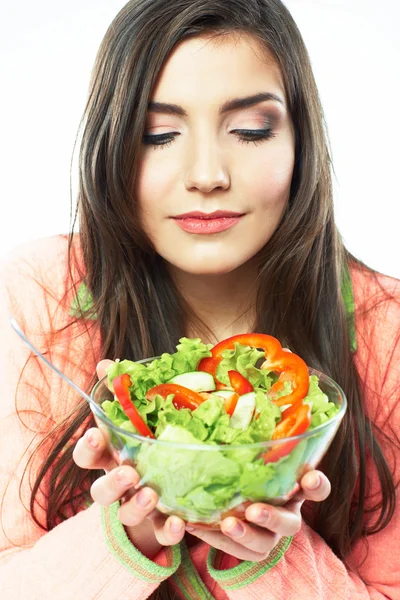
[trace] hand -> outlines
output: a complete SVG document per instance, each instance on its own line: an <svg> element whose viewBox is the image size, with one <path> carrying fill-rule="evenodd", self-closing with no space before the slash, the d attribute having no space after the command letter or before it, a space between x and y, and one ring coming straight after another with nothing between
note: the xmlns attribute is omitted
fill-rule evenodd
<svg viewBox="0 0 400 600"><path fill-rule="evenodd" d="M305 474L301 480L301 491L282 508L261 503L254 503L247 508L245 513L246 521L242 521L234 517L227 517L221 523L221 531L212 531L194 527L190 524L185 528L190 534L199 538L216 548L239 559L257 562L264 560L282 537L295 535L301 528L301 516L300 509L305 499L319 502L324 500L329 496L331 488L329 480L322 472L314 470ZM320 482L317 486L311 485L319 478ZM265 511L265 516L263 521L263 511Z"/></svg>
<svg viewBox="0 0 400 600"><path fill-rule="evenodd" d="M129 465L118 466L107 449L106 442L100 430L96 428L90 428L77 442L73 452L73 460L80 467L84 469L103 469L106 474L98 478L91 487L90 493L94 501L104 506L110 505L116 501L122 499L118 514L128 536L137 549L150 559L154 558L163 546L175 545L181 541L185 534L184 522L176 516L165 517L155 510L158 500L158 496L149 486L138 490L140 477L137 471ZM105 368L113 361L101 361L97 367L97 373L100 380L105 374Z"/></svg>

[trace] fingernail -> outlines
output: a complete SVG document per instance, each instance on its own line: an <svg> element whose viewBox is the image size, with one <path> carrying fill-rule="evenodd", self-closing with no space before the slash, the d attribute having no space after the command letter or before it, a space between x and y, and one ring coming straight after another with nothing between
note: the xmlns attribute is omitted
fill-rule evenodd
<svg viewBox="0 0 400 600"><path fill-rule="evenodd" d="M256 513L254 517L254 521L260 524L266 524L270 518L270 514L267 510L263 509Z"/></svg>
<svg viewBox="0 0 400 600"><path fill-rule="evenodd" d="M307 488L314 490L314 489L318 488L321 482L321 481L320 477L316 474L314 473L308 478L307 483Z"/></svg>
<svg viewBox="0 0 400 600"><path fill-rule="evenodd" d="M94 449L97 449L99 446L99 444L95 437L94 433L92 431L88 431L86 435L87 440L89 445Z"/></svg>
<svg viewBox="0 0 400 600"><path fill-rule="evenodd" d="M241 522L237 521L233 526L227 528L226 531L230 536L235 537L239 537L244 534L244 528Z"/></svg>
<svg viewBox="0 0 400 600"><path fill-rule="evenodd" d="M138 506L142 508L143 508L149 505L151 501L151 499L148 495L144 490L140 490L135 496L135 501Z"/></svg>
<svg viewBox="0 0 400 600"><path fill-rule="evenodd" d="M134 483L134 478L130 475L126 473L124 469L120 469L117 473L116 477L118 482L121 486L128 487L133 485Z"/></svg>
<svg viewBox="0 0 400 600"><path fill-rule="evenodd" d="M184 528L184 526L182 522L175 520L171 520L169 527L171 533L176 534L178 534L182 532Z"/></svg>
<svg viewBox="0 0 400 600"><path fill-rule="evenodd" d="M195 530L195 527L188 525L186 525L185 529L187 530L185 531L191 532Z"/></svg>

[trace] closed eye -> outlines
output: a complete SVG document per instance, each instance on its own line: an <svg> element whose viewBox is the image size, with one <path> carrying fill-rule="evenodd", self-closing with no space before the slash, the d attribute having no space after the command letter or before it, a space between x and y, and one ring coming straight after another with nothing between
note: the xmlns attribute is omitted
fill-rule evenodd
<svg viewBox="0 0 400 600"><path fill-rule="evenodd" d="M156 148L162 146L166 147L172 143L176 137L180 135L178 132L174 133L169 132L167 133L154 135L145 134L143 137L143 143L146 145L152 145Z"/></svg>
<svg viewBox="0 0 400 600"><path fill-rule="evenodd" d="M238 129L231 131L240 139L238 140L245 143L254 142L259 142L271 139L276 135L272 129L259 129L255 130L251 129Z"/></svg>
<svg viewBox="0 0 400 600"><path fill-rule="evenodd" d="M255 143L265 141L271 139L276 135L272 129L266 128L268 129L236 129L231 131L238 139L239 142L244 143L248 143L252 142ZM167 132L169 133L157 134L145 134L143 137L143 145L153 145L154 148L163 147L167 147L181 134L177 132Z"/></svg>

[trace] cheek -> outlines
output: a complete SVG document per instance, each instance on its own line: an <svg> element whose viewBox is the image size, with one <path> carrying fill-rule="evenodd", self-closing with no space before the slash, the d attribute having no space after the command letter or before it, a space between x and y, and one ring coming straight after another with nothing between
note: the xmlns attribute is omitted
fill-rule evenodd
<svg viewBox="0 0 400 600"><path fill-rule="evenodd" d="M260 208L270 210L275 209L279 211L285 207L289 199L291 182L292 178L294 161L292 154L289 152L281 158L275 154L270 160L264 160L262 164L254 165L246 171L246 182L243 183L248 189L251 194L252 201L256 204L255 208Z"/></svg>
<svg viewBox="0 0 400 600"><path fill-rule="evenodd" d="M135 187L135 196L138 200L139 212L144 225L157 208L161 213L165 204L161 201L168 197L175 185L178 174L176 168L176 163L172 163L167 158L157 157L157 151L151 151L148 156L144 156L141 161ZM161 154L164 150L157 150Z"/></svg>

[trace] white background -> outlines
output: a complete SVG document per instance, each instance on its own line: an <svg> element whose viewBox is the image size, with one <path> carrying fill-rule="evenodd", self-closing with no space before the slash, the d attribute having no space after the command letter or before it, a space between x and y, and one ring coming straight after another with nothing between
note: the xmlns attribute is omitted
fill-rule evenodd
<svg viewBox="0 0 400 600"><path fill-rule="evenodd" d="M85 102L90 75L97 50L109 24L125 2L118 0L70 0L66 3L47 0L21 1L2 6L1 66L0 77L2 92L0 96L1 132L1 211L0 259L15 246L28 240L69 230L70 200L76 201L76 164L72 163L72 191L70 187L70 174L74 143ZM330 135L335 171L335 206L337 223L346 244L356 256L379 271L400 278L400 255L398 242L400 222L400 194L399 190L400 154L400 3L394 0L286 0L308 47L326 115Z"/></svg>

